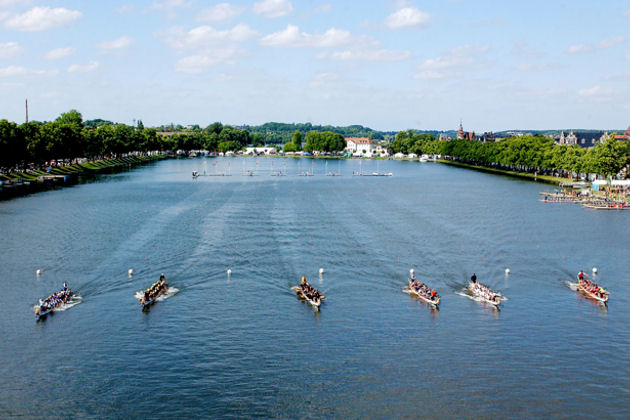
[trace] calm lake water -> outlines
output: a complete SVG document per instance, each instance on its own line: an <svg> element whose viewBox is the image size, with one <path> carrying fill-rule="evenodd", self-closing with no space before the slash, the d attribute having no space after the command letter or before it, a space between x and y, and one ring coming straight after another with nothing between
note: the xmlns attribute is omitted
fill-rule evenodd
<svg viewBox="0 0 630 420"><path fill-rule="evenodd" d="M328 161L328 171L341 171L340 177L324 176L325 161L252 158L196 158L161 161L120 174L100 176L97 181L0 202L0 417L56 417L369 418L452 418L557 417L566 418L630 418L630 212L601 212L570 204L538 203L539 191L553 187L431 163L380 161ZM81 303L37 323L31 310L37 299L58 290L64 280L82 297ZM612 291L608 309L596 304L567 287L578 271L598 267L597 281ZM480 280L508 296L501 312L460 294L474 271ZM410 267L443 297L439 312L403 293ZM156 281L162 271L177 293L143 313L134 294ZM297 299L291 288L304 275L328 297L318 313ZM359 170L393 172L394 177L351 177ZM232 177L191 177L191 171L228 171ZM288 177L270 177L272 163ZM298 177L296 173L313 169L315 177ZM253 170L258 176L243 177L245 170Z"/></svg>

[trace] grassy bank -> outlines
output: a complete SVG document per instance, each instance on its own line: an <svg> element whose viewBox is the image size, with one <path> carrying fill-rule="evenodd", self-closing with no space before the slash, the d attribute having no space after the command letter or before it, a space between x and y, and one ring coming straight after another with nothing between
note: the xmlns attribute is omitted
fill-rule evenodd
<svg viewBox="0 0 630 420"><path fill-rule="evenodd" d="M537 175L529 173L504 170L469 164L453 161L440 159L438 162L453 166L476 170L478 171L513 177L551 184L558 185L559 183L568 182L570 179L543 175Z"/></svg>
<svg viewBox="0 0 630 420"><path fill-rule="evenodd" d="M159 160L164 159L166 155L156 155L152 156L135 156L94 161L89 161L84 163L53 167L49 170L26 170L22 172L16 172L0 175L0 181L3 181L0 187L0 198L6 198L14 196L27 194L45 189L52 186L75 183L78 177L113 172L134 166L140 165Z"/></svg>

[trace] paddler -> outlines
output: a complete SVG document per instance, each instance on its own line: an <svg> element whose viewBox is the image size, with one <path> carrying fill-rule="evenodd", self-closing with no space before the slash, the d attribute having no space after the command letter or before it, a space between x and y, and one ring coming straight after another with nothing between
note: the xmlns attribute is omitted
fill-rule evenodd
<svg viewBox="0 0 630 420"><path fill-rule="evenodd" d="M582 281L583 279L584 281L584 274L582 270L580 270L580 272L578 274L578 279Z"/></svg>
<svg viewBox="0 0 630 420"><path fill-rule="evenodd" d="M471 282L474 284L476 284L477 278L475 273L473 273L473 275L471 277Z"/></svg>

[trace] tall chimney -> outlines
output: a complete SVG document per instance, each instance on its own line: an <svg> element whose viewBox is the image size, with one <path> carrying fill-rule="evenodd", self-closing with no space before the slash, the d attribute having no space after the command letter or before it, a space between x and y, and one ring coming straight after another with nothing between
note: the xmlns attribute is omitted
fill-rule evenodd
<svg viewBox="0 0 630 420"><path fill-rule="evenodd" d="M27 124L29 120L28 117L28 101L26 98L25 102L26 114L26 122Z"/></svg>

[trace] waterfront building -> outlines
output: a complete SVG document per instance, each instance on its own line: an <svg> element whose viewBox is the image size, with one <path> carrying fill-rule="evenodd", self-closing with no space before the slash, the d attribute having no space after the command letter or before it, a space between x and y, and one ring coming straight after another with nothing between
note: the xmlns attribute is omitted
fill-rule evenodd
<svg viewBox="0 0 630 420"><path fill-rule="evenodd" d="M623 135L615 135L615 140L620 141L628 141L630 138L630 125L626 130Z"/></svg>
<svg viewBox="0 0 630 420"><path fill-rule="evenodd" d="M274 147L247 147L244 153L246 155L274 155L277 153L277 149Z"/></svg>
<svg viewBox="0 0 630 420"><path fill-rule="evenodd" d="M463 126L461 120L460 123L456 137L456 138L460 140L463 139L471 141L475 139L475 135L474 131L470 132L466 132L463 130Z"/></svg>
<svg viewBox="0 0 630 420"><path fill-rule="evenodd" d="M560 145L577 145L584 148L588 148L593 147L600 143L604 142L609 136L607 132L595 131L589 131L579 132L576 134L571 130L566 136L562 131L559 139L555 142Z"/></svg>
<svg viewBox="0 0 630 420"><path fill-rule="evenodd" d="M573 145L577 144L577 135L576 137L572 130L569 134L565 136L564 131L562 131L560 137L558 141L558 144L563 145Z"/></svg>
<svg viewBox="0 0 630 420"><path fill-rule="evenodd" d="M345 137L346 145L345 152L357 156L372 157L376 152L377 147L372 140L366 137Z"/></svg>
<svg viewBox="0 0 630 420"><path fill-rule="evenodd" d="M377 144L374 150L374 154L375 154L381 157L388 157L390 156L389 151L389 149L387 145Z"/></svg>
<svg viewBox="0 0 630 420"><path fill-rule="evenodd" d="M496 140L495 136L493 132L484 132L480 137L479 135L479 140L483 142L495 142Z"/></svg>

